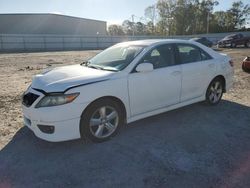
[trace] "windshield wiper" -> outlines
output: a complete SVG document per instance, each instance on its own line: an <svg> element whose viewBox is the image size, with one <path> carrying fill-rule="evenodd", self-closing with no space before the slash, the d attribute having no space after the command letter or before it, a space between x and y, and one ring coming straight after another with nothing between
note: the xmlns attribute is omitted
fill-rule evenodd
<svg viewBox="0 0 250 188"><path fill-rule="evenodd" d="M101 67L92 65L90 63L92 62L88 61L85 61L83 62L79 65L85 66L91 68L97 69L101 70Z"/></svg>
<svg viewBox="0 0 250 188"><path fill-rule="evenodd" d="M90 65L92 64L87 64L86 67L90 68L99 69L97 70L102 70L102 68L98 66Z"/></svg>
<svg viewBox="0 0 250 188"><path fill-rule="evenodd" d="M100 70L105 70L109 71L118 72L119 70L115 68L107 66L107 67L100 66L96 65L92 65L90 61L85 61L79 65L85 66L89 68L92 68Z"/></svg>
<svg viewBox="0 0 250 188"><path fill-rule="evenodd" d="M86 66L91 63L90 62L89 60L88 60L84 61L79 65L83 65Z"/></svg>
<svg viewBox="0 0 250 188"><path fill-rule="evenodd" d="M119 70L115 68L111 67L102 67L99 69L104 70L116 72L120 71Z"/></svg>

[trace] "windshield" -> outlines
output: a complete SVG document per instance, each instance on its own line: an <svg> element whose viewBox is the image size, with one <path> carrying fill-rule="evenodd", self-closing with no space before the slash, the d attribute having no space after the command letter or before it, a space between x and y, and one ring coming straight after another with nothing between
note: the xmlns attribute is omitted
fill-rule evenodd
<svg viewBox="0 0 250 188"><path fill-rule="evenodd" d="M232 39L237 38L237 35L235 34L231 35L229 35L223 38L226 39Z"/></svg>
<svg viewBox="0 0 250 188"><path fill-rule="evenodd" d="M86 64L86 66L99 69L113 71L120 71L122 70L133 61L136 56L144 49L144 46L126 45L122 44L124 45L116 45L105 50L89 60Z"/></svg>

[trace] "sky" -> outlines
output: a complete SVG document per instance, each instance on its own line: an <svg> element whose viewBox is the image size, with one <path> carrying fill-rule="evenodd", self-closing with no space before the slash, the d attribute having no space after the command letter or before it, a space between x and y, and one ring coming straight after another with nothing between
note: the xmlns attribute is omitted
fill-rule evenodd
<svg viewBox="0 0 250 188"><path fill-rule="evenodd" d="M86 18L107 21L108 25L113 24L121 24L124 20L129 19L131 20L131 16L135 14L135 21L140 21L140 17L144 16L144 12L145 8L157 2L157 0L0 0L0 14L3 13L53 13L66 15ZM230 8L232 3L235 0L219 0L219 5L215 9L216 11L221 10L226 10ZM250 0L242 0L246 4L250 4Z"/></svg>

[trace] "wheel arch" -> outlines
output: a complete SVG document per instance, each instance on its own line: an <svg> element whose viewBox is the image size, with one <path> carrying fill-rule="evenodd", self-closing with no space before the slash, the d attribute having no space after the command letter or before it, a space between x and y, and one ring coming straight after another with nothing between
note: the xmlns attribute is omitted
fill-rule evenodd
<svg viewBox="0 0 250 188"><path fill-rule="evenodd" d="M209 85L216 79L220 79L222 81L223 85L223 92L226 92L226 80L224 76L222 75L218 75L216 76L210 81Z"/></svg>

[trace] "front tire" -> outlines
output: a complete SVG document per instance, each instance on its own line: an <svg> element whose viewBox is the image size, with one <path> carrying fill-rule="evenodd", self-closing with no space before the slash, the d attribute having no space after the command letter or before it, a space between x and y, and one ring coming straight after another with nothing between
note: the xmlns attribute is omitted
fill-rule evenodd
<svg viewBox="0 0 250 188"><path fill-rule="evenodd" d="M206 93L206 102L211 105L216 105L220 102L223 95L223 87L224 87L223 83L221 79L216 78L216 79L213 80L208 87Z"/></svg>
<svg viewBox="0 0 250 188"><path fill-rule="evenodd" d="M81 135L82 137L86 137L92 141L95 142L103 142L108 140L117 134L120 128L124 123L124 120L121 108L120 107L118 103L110 99L103 99L90 104L82 115L80 125L80 129Z"/></svg>

